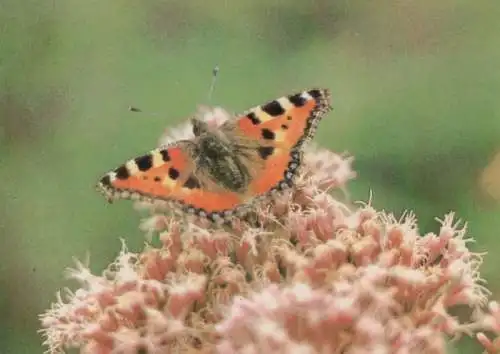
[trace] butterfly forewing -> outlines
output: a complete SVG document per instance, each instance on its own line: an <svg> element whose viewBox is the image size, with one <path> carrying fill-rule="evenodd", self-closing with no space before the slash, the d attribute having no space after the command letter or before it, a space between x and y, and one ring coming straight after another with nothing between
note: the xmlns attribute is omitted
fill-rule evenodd
<svg viewBox="0 0 500 354"><path fill-rule="evenodd" d="M236 146L240 147L242 151L252 151L253 157L249 160L254 162L249 170L253 171L253 179L249 186L249 191L256 195L262 195L276 189L283 189L291 186L302 162L302 146L314 135L318 121L331 109L328 90L314 89L273 100L263 105L252 108L248 112L237 119L236 123L228 123L229 136L233 138Z"/></svg>

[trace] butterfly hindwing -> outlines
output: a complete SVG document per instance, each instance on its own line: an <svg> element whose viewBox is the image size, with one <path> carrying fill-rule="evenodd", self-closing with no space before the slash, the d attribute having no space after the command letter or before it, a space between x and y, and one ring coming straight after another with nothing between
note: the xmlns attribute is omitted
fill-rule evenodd
<svg viewBox="0 0 500 354"><path fill-rule="evenodd" d="M276 189L280 190L291 186L302 162L302 145L313 137L319 120L331 109L328 90L318 89L313 89L288 96L282 97L251 109L232 123L228 123L227 129L232 131L228 134L234 138L234 143L244 151L253 151L252 164L252 181L249 186L249 193L256 195L261 195Z"/></svg>

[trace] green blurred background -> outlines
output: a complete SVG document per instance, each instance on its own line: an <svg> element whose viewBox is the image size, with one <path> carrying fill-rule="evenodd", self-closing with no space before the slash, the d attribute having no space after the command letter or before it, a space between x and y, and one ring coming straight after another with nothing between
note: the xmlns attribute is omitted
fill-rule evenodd
<svg viewBox="0 0 500 354"><path fill-rule="evenodd" d="M114 258L120 247L119 237L125 238L131 250L140 250L145 239L138 229L139 216L127 201L109 206L93 187L100 175L127 159L153 148L166 126L181 122L206 101L213 65L221 66L213 103L237 112L279 96L314 86L331 88L335 109L321 125L316 141L339 152L346 150L353 154L359 177L348 187L354 199L367 200L372 189L375 207L400 214L408 208L417 212L422 232L438 229L435 219L452 210L469 222L470 235L477 239L474 249L489 252L482 270L496 299L500 293L500 274L498 268L500 209L494 190L500 182L500 167L489 168L490 188L480 184L481 174L500 148L500 3L496 1L437 0L243 1L66 1L0 0L0 233L2 244L0 251L0 353L41 353L38 316L55 298L56 290L72 284L64 280L63 269L90 253L92 269L98 273ZM480 350L469 341L450 346L450 352L471 353ZM154 116L127 113L129 104L160 115Z"/></svg>

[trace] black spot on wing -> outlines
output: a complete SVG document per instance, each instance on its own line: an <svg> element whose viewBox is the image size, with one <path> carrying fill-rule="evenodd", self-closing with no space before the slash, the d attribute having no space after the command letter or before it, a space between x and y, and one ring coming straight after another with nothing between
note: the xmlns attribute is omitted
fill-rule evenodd
<svg viewBox="0 0 500 354"><path fill-rule="evenodd" d="M281 126L282 130L287 130L289 128L288 125L282 124Z"/></svg>
<svg viewBox="0 0 500 354"><path fill-rule="evenodd" d="M170 161L170 157L168 153L168 150L166 149L162 149L164 150L160 150L160 153L162 156L163 161L166 162Z"/></svg>
<svg viewBox="0 0 500 354"><path fill-rule="evenodd" d="M261 109L269 115L275 117L283 114L285 111L284 109L278 101L274 100L270 102L262 106L261 105Z"/></svg>
<svg viewBox="0 0 500 354"><path fill-rule="evenodd" d="M140 171L145 171L149 170L152 166L153 162L153 159L151 154L147 154L147 155L142 156L135 159L135 162L137 166Z"/></svg>
<svg viewBox="0 0 500 354"><path fill-rule="evenodd" d="M258 150L259 155L262 159L266 160L268 157L272 155L274 151L274 147L259 147Z"/></svg>
<svg viewBox="0 0 500 354"><path fill-rule="evenodd" d="M111 184L111 180L109 175L108 174L104 176L103 176L100 181L100 183L104 185L105 186L110 186Z"/></svg>
<svg viewBox="0 0 500 354"><path fill-rule="evenodd" d="M292 104L296 107L301 107L305 105L307 101L306 97L305 99L300 93L294 95L288 96L288 98Z"/></svg>
<svg viewBox="0 0 500 354"><path fill-rule="evenodd" d="M161 177L157 176L155 176L154 179L155 182L160 182L161 181Z"/></svg>
<svg viewBox="0 0 500 354"><path fill-rule="evenodd" d="M274 140L275 138L275 133L272 131L266 128L264 128L261 133L263 138L267 140Z"/></svg>
<svg viewBox="0 0 500 354"><path fill-rule="evenodd" d="M196 189L201 187L201 185L199 181L195 176L191 175L190 175L188 179L185 182L183 186L184 187L190 189Z"/></svg>
<svg viewBox="0 0 500 354"><path fill-rule="evenodd" d="M246 117L251 121L253 125L257 125L261 123L261 122L257 117L254 112L249 112L251 113L248 113Z"/></svg>
<svg viewBox="0 0 500 354"><path fill-rule="evenodd" d="M322 90L316 89L312 89L314 90L309 90L308 92L313 98L317 99L323 96L323 95L321 91Z"/></svg>
<svg viewBox="0 0 500 354"><path fill-rule="evenodd" d="M176 180L179 177L180 173L177 169L170 167L168 172L169 176L172 180Z"/></svg>
<svg viewBox="0 0 500 354"><path fill-rule="evenodd" d="M117 178L122 180L127 179L131 176L130 175L128 168L124 165L122 165L114 171L116 174L116 176Z"/></svg>

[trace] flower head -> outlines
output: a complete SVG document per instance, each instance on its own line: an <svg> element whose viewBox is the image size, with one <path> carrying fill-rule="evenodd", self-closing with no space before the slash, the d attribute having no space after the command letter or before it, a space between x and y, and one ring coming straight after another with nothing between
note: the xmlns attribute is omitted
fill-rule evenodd
<svg viewBox="0 0 500 354"><path fill-rule="evenodd" d="M479 274L481 255L469 251L466 230L450 213L441 222L437 233L420 234L415 216L409 213L398 219L392 215L375 210L371 205L352 205L335 199L329 192L335 189L345 190L346 183L355 176L351 168L352 158L310 146L296 186L287 192L253 205L254 221L238 220L230 227L222 228L198 221L192 222L142 204L150 213L140 226L149 236L158 235L161 244L158 248L150 245L138 253L129 252L124 245L116 260L101 275L94 275L81 263L68 274L80 282L80 289L59 295L55 304L41 316L44 337L50 353L55 353L65 348L76 347L83 353L164 353L168 352L239 353L445 353L445 339L483 328L500 333L497 306L491 303L489 310L476 318L461 322L451 314L454 306L466 306L478 313L487 302L488 293ZM218 125L228 114L216 109L202 113L208 121ZM498 349L498 340L491 341L480 332L477 339L490 351ZM174 133L176 139L189 132L187 128ZM162 138L161 144L168 143L169 138Z"/></svg>

